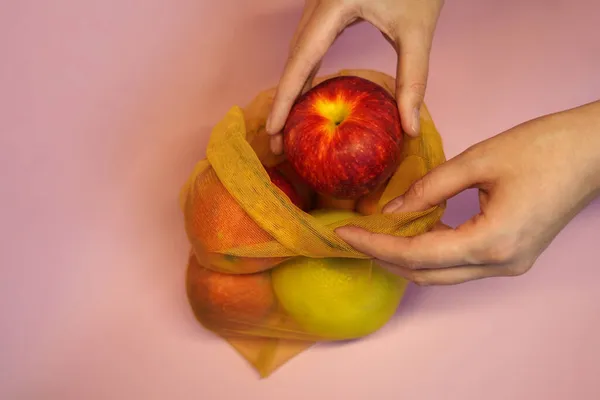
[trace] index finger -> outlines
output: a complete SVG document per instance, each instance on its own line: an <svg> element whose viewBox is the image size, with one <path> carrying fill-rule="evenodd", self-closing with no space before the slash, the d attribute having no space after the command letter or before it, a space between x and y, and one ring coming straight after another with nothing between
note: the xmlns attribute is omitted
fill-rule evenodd
<svg viewBox="0 0 600 400"><path fill-rule="evenodd" d="M480 244L482 240L479 234L468 231L450 229L432 231L412 237L399 237L375 233L356 227L340 227L335 231L341 238L357 250L372 257L411 269L438 268L443 268L474 264L477 264L471 255Z"/></svg>
<svg viewBox="0 0 600 400"><path fill-rule="evenodd" d="M330 3L320 3L315 10L299 36L288 60L278 86L266 128L267 133L272 135L278 133L283 127L293 103L301 91L307 79L316 66L349 20L346 15L335 6Z"/></svg>

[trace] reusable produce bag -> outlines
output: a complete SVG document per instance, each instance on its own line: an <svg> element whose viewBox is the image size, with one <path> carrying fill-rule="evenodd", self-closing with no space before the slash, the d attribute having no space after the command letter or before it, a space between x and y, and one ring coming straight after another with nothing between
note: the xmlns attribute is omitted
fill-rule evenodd
<svg viewBox="0 0 600 400"><path fill-rule="evenodd" d="M428 232L443 216L445 203L419 213L383 214L379 211L387 202L402 194L418 179L445 160L441 138L425 105L421 109L421 135L415 139L405 135L400 165L385 186L369 195L372 206L370 214L344 219L328 224L295 206L287 195L272 183L266 168L278 168L292 183L297 182L283 156L274 156L269 149L269 138L264 129L275 91L274 87L259 94L244 108L233 106L212 130L205 159L199 160L181 191L180 198L186 230L191 246L186 287L193 311L202 325L224 338L264 377L318 341L354 339L362 336L359 327L330 334L322 325L306 323L301 314L290 313L281 297L293 297L285 289L273 290L277 269L302 258L336 260L355 285L379 285L381 292L401 298L407 283L403 278L387 276L384 270L372 264L365 269L370 257L353 249L334 233L334 228L345 225L357 226L375 232L399 236L412 236ZM316 78L315 84L334 76L358 76L377 83L393 95L396 81L386 74L370 70L342 70L335 74ZM296 184L305 201L315 201ZM344 264L344 258L349 264L358 263L362 266L352 269Z"/></svg>

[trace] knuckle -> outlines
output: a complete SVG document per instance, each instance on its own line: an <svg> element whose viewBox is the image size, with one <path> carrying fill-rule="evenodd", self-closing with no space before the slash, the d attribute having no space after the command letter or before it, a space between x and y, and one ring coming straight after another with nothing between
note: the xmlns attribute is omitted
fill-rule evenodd
<svg viewBox="0 0 600 400"><path fill-rule="evenodd" d="M454 159L462 165L462 170L473 175L480 173L479 171L484 170L485 165L482 163L485 159L484 154L482 154L480 146L475 145L466 149L459 155Z"/></svg>
<svg viewBox="0 0 600 400"><path fill-rule="evenodd" d="M481 155L479 149L477 145L472 145L464 150L458 155L452 159L454 161L464 166L466 170L471 170L477 166L473 164L481 159Z"/></svg>
<svg viewBox="0 0 600 400"><path fill-rule="evenodd" d="M503 264L510 263L517 258L519 247L514 237L505 237L497 238L490 240L491 243L480 250L476 256L482 262L490 264Z"/></svg>
<svg viewBox="0 0 600 400"><path fill-rule="evenodd" d="M466 159L477 158L478 144L475 144L468 147L462 151L463 152L456 157L468 158Z"/></svg>
<svg viewBox="0 0 600 400"><path fill-rule="evenodd" d="M530 269L531 265L531 263L514 263L506 267L506 276L513 277L515 277L523 275Z"/></svg>
<svg viewBox="0 0 600 400"><path fill-rule="evenodd" d="M422 178L413 183L410 188L408 193L410 197L412 197L416 199L422 199L425 195L425 179Z"/></svg>
<svg viewBox="0 0 600 400"><path fill-rule="evenodd" d="M299 41L295 41L290 47L290 48L287 61L291 62L295 59L302 49L302 47Z"/></svg>
<svg viewBox="0 0 600 400"><path fill-rule="evenodd" d="M486 250L485 257L485 261L489 263L498 264L505 263L510 261L514 258L515 254L515 250L510 246L502 244L497 244L490 247Z"/></svg>
<svg viewBox="0 0 600 400"><path fill-rule="evenodd" d="M376 246L377 242L376 238L376 234L373 232L368 232L367 236L366 234L365 237L365 245L368 247L372 247Z"/></svg>
<svg viewBox="0 0 600 400"><path fill-rule="evenodd" d="M287 69L298 69L305 70L310 68L310 62L308 61L305 53L307 53L307 47L304 38L299 38L291 47L288 56L286 66ZM313 51L317 50L315 45L312 50Z"/></svg>
<svg viewBox="0 0 600 400"><path fill-rule="evenodd" d="M420 260L420 259L415 257L413 252L410 250L411 246L407 246L407 253L413 255L409 256L402 256L398 255L394 261L398 264L409 270L414 271L411 273L418 274L424 272L420 270L425 267L425 263Z"/></svg>
<svg viewBox="0 0 600 400"><path fill-rule="evenodd" d="M474 176L482 176L489 177L494 175L494 171L498 169L498 164L495 155L496 151L485 142L482 142L471 146L464 150L457 158L460 158L464 171L470 173Z"/></svg>
<svg viewBox="0 0 600 400"><path fill-rule="evenodd" d="M375 233L370 231L365 233L365 234L362 238L362 247L364 248L364 252L370 253L377 249L381 247L380 243L378 241L378 235Z"/></svg>
<svg viewBox="0 0 600 400"><path fill-rule="evenodd" d="M426 91L427 85L425 82L421 82L417 81L418 82L409 83L408 88L412 93L417 95L422 98L424 97Z"/></svg>
<svg viewBox="0 0 600 400"><path fill-rule="evenodd" d="M428 197L431 192L432 180L431 176L427 175L418 180L413 183L404 197L406 202L406 200L413 202L420 205L420 207L430 207L434 205ZM417 241L416 237L413 241Z"/></svg>
<svg viewBox="0 0 600 400"><path fill-rule="evenodd" d="M393 22L390 21L390 22L384 25L383 26L382 33L393 43L397 46L400 42L399 28L397 24Z"/></svg>
<svg viewBox="0 0 600 400"><path fill-rule="evenodd" d="M415 81L411 82L397 82L397 91L402 95L404 99L409 99L407 98L415 99L422 102L425 96L427 88L427 83L422 81Z"/></svg>
<svg viewBox="0 0 600 400"><path fill-rule="evenodd" d="M415 284L421 287L428 286L432 283L428 276L424 273L412 273L409 279Z"/></svg>

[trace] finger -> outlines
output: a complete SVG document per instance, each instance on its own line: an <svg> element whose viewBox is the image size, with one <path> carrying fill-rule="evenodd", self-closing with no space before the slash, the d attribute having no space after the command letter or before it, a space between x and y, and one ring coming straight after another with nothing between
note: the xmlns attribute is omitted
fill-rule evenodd
<svg viewBox="0 0 600 400"><path fill-rule="evenodd" d="M303 14L290 44L290 48L289 50L291 54L297 46L298 40L301 36L305 30L307 24L310 19L313 15L317 5L319 1L313 0L307 0L304 9ZM312 83L316 74L320 67L321 62L319 61L315 67L314 67L306 80L302 89L300 93L301 94L307 91L312 87Z"/></svg>
<svg viewBox="0 0 600 400"><path fill-rule="evenodd" d="M290 42L290 47L289 51L291 52L294 48L301 34L304 30L308 21L309 21L313 14L319 1L315 0L306 0L300 20L298 23L297 28Z"/></svg>
<svg viewBox="0 0 600 400"><path fill-rule="evenodd" d="M336 4L329 3L319 3L298 38L295 47L292 51L279 83L267 124L266 129L269 134L276 134L280 132L284 125L290 109L305 84L311 73L318 64L339 33L345 26L345 22L350 22L345 13L340 11Z"/></svg>
<svg viewBox="0 0 600 400"><path fill-rule="evenodd" d="M464 190L475 186L481 182L483 178L481 166L475 166L476 156L472 156L471 152L467 153L465 152L454 158L449 160L433 169L420 179L414 182L405 194L394 199L384 206L382 213L395 213L404 212L423 211L435 206L454 196Z"/></svg>
<svg viewBox="0 0 600 400"><path fill-rule="evenodd" d="M292 52L296 47L299 38L304 31L308 21L309 21L313 14L319 1L316 0L307 0L303 14L299 23L298 27L290 44L290 52ZM321 61L320 60L312 70L303 87L300 93L301 95L307 91L312 87L315 77L319 70L321 65ZM357 19L346 24L346 28L362 22L362 19ZM340 30L334 40L341 34L341 30Z"/></svg>
<svg viewBox="0 0 600 400"><path fill-rule="evenodd" d="M440 269L418 270L413 270L395 265L382 260L375 259L374 262L392 273L402 277L405 279L415 283L420 286L441 285L454 285L470 281L493 277L507 276L511 275L505 266L491 265L469 266L463 266Z"/></svg>
<svg viewBox="0 0 600 400"><path fill-rule="evenodd" d="M312 88L314 80L317 74L320 69L322 62L320 59L319 61L316 65L312 70L303 87L301 91L300 90L300 94L302 94L306 92ZM358 19L346 24L344 29L352 26L361 22L363 21L359 19ZM340 29L334 40L342 33Z"/></svg>
<svg viewBox="0 0 600 400"><path fill-rule="evenodd" d="M304 31L307 23L311 18L318 3L316 0L307 0L299 23L290 43L290 53L296 48L298 39ZM283 140L280 132L272 135L270 142L270 149L275 155L279 155L283 153ZM312 70L303 87L300 93L301 94L309 90L312 86L313 81L316 74L317 73L321 63L319 62L316 67Z"/></svg>
<svg viewBox="0 0 600 400"><path fill-rule="evenodd" d="M270 148L273 154L277 155L281 155L283 152L283 138L281 133L271 136L270 141Z"/></svg>
<svg viewBox="0 0 600 400"><path fill-rule="evenodd" d="M281 155L283 152L283 139L281 131L277 133L271 135L270 142L270 148L272 152L276 155ZM315 68L312 71L304 84L303 88L300 92L301 95L306 92L312 88L313 82L322 62L319 62Z"/></svg>
<svg viewBox="0 0 600 400"><path fill-rule="evenodd" d="M404 33L397 39L398 45L398 58L396 80L397 84L396 95L403 130L409 135L414 137L420 135L420 110L426 91L429 68L430 51L432 42L432 32L422 29L415 29Z"/></svg>
<svg viewBox="0 0 600 400"><path fill-rule="evenodd" d="M300 94L302 94L309 90L312 86L316 75L320 67L321 63L320 61L319 61L316 66L311 72L304 85L302 89L301 90Z"/></svg>
<svg viewBox="0 0 600 400"><path fill-rule="evenodd" d="M481 248L485 242L484 238L479 229L447 229L435 230L419 235L411 237L400 237L370 232L361 228L346 226L335 229L336 233L353 248L369 256L394 264L404 266L411 269L425 269L446 268L455 266L477 264L477 260L474 259L473 254L480 254L476 251Z"/></svg>

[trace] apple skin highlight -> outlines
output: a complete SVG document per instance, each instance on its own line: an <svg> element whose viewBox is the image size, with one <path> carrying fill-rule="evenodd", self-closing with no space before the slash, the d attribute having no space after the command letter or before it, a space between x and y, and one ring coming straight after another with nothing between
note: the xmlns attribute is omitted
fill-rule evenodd
<svg viewBox="0 0 600 400"><path fill-rule="evenodd" d="M400 160L400 152L403 142L403 135L396 101L384 88L368 80L353 76L343 76L329 79L317 85L298 98L291 110L283 130L284 150L288 160L297 172L316 192L340 199L356 199L369 193L390 177L397 168Z"/></svg>

